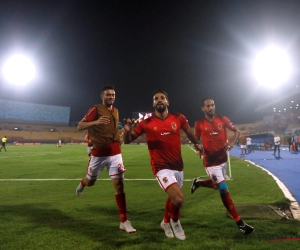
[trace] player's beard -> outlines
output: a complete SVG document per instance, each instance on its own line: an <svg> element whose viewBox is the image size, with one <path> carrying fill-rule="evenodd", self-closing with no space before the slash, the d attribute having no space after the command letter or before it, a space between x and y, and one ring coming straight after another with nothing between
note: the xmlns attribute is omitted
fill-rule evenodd
<svg viewBox="0 0 300 250"><path fill-rule="evenodd" d="M166 111L167 107L168 106L162 105L157 105L156 107L155 105L155 110L160 113L162 113Z"/></svg>
<svg viewBox="0 0 300 250"><path fill-rule="evenodd" d="M108 99L104 101L104 105L107 107L109 107L113 105L114 103L114 99Z"/></svg>
<svg viewBox="0 0 300 250"><path fill-rule="evenodd" d="M208 111L205 113L207 117L211 118L212 119L215 115L215 110L213 110L210 112Z"/></svg>

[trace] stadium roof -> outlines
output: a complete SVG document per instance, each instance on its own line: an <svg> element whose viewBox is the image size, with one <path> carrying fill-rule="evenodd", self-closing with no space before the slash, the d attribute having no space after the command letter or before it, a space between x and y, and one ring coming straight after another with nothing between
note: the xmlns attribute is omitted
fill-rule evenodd
<svg viewBox="0 0 300 250"><path fill-rule="evenodd" d="M300 89L298 88L286 93L283 93L277 96L272 100L266 103L261 105L255 109L256 112L269 113L279 113L300 110Z"/></svg>

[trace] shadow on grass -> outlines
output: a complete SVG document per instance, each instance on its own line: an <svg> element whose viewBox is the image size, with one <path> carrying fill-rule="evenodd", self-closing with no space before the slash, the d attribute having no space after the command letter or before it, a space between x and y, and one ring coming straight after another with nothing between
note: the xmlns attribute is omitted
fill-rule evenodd
<svg viewBox="0 0 300 250"><path fill-rule="evenodd" d="M37 228L48 228L49 234L53 229L53 235L57 235L57 231L64 231L67 236L76 239L80 237L96 243L101 243L101 248L106 249L116 249L123 246L138 245L143 246L155 242L159 244L169 239L166 238L163 231L159 228L160 221L152 221L153 214L159 214L163 215L161 211L153 211L153 210L138 212L134 212L134 216L129 215L129 219L132 219L132 225L137 229L137 233L131 234L119 231L119 217L117 209L115 206L108 207L92 206L85 208L81 216L79 211L72 210L72 215L58 209L52 208L46 203L41 203L37 205L32 204L9 206L2 206L1 213L5 215L5 220L14 220L19 222L19 226L14 228L12 233L19 235L24 235ZM81 217L83 219L77 219Z"/></svg>

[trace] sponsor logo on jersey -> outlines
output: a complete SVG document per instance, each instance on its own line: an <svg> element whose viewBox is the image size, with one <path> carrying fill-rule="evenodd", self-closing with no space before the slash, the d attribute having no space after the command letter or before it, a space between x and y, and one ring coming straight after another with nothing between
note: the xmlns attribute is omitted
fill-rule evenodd
<svg viewBox="0 0 300 250"><path fill-rule="evenodd" d="M166 177L165 177L162 179L164 183L167 183L168 182L168 178Z"/></svg>
<svg viewBox="0 0 300 250"><path fill-rule="evenodd" d="M172 133L170 132L163 132L165 133L161 133L161 135L167 135Z"/></svg>
<svg viewBox="0 0 300 250"><path fill-rule="evenodd" d="M157 127L152 128L155 130L157 130Z"/></svg>
<svg viewBox="0 0 300 250"><path fill-rule="evenodd" d="M221 130L222 130L222 124L218 124L218 129Z"/></svg>

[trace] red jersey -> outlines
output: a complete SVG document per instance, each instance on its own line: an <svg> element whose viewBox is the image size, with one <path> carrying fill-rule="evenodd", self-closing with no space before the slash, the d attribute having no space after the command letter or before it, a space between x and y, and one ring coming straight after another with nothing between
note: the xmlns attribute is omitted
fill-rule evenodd
<svg viewBox="0 0 300 250"><path fill-rule="evenodd" d="M195 127L194 125L195 132L195 136L200 136L201 137L204 149L204 166L209 167L219 165L227 162L227 154L223 147L226 142L228 138L227 136L227 132L226 128L232 131L237 131L237 127L231 123L227 117L223 116L216 115L213 121L210 121L204 118L195 122Z"/></svg>
<svg viewBox="0 0 300 250"><path fill-rule="evenodd" d="M140 122L134 130L138 135L146 133L147 142L149 151L152 169L153 173L156 174L159 170L164 169L178 170L181 171L183 170L183 162L181 152L181 142L180 129L184 130L188 129L189 125L187 120L185 116L181 114L168 112L168 116L164 120L154 115Z"/></svg>
<svg viewBox="0 0 300 250"><path fill-rule="evenodd" d="M111 156L116 155L121 153L121 149L120 142L116 141L116 142L111 143L106 146L94 149L93 147L92 152L92 156L100 157L103 156ZM90 108L86 115L85 114L84 119L88 122L94 121L98 119L98 111L96 107L91 107L93 108ZM88 139L90 142L90 139L88 135ZM91 142L91 146L93 145Z"/></svg>

